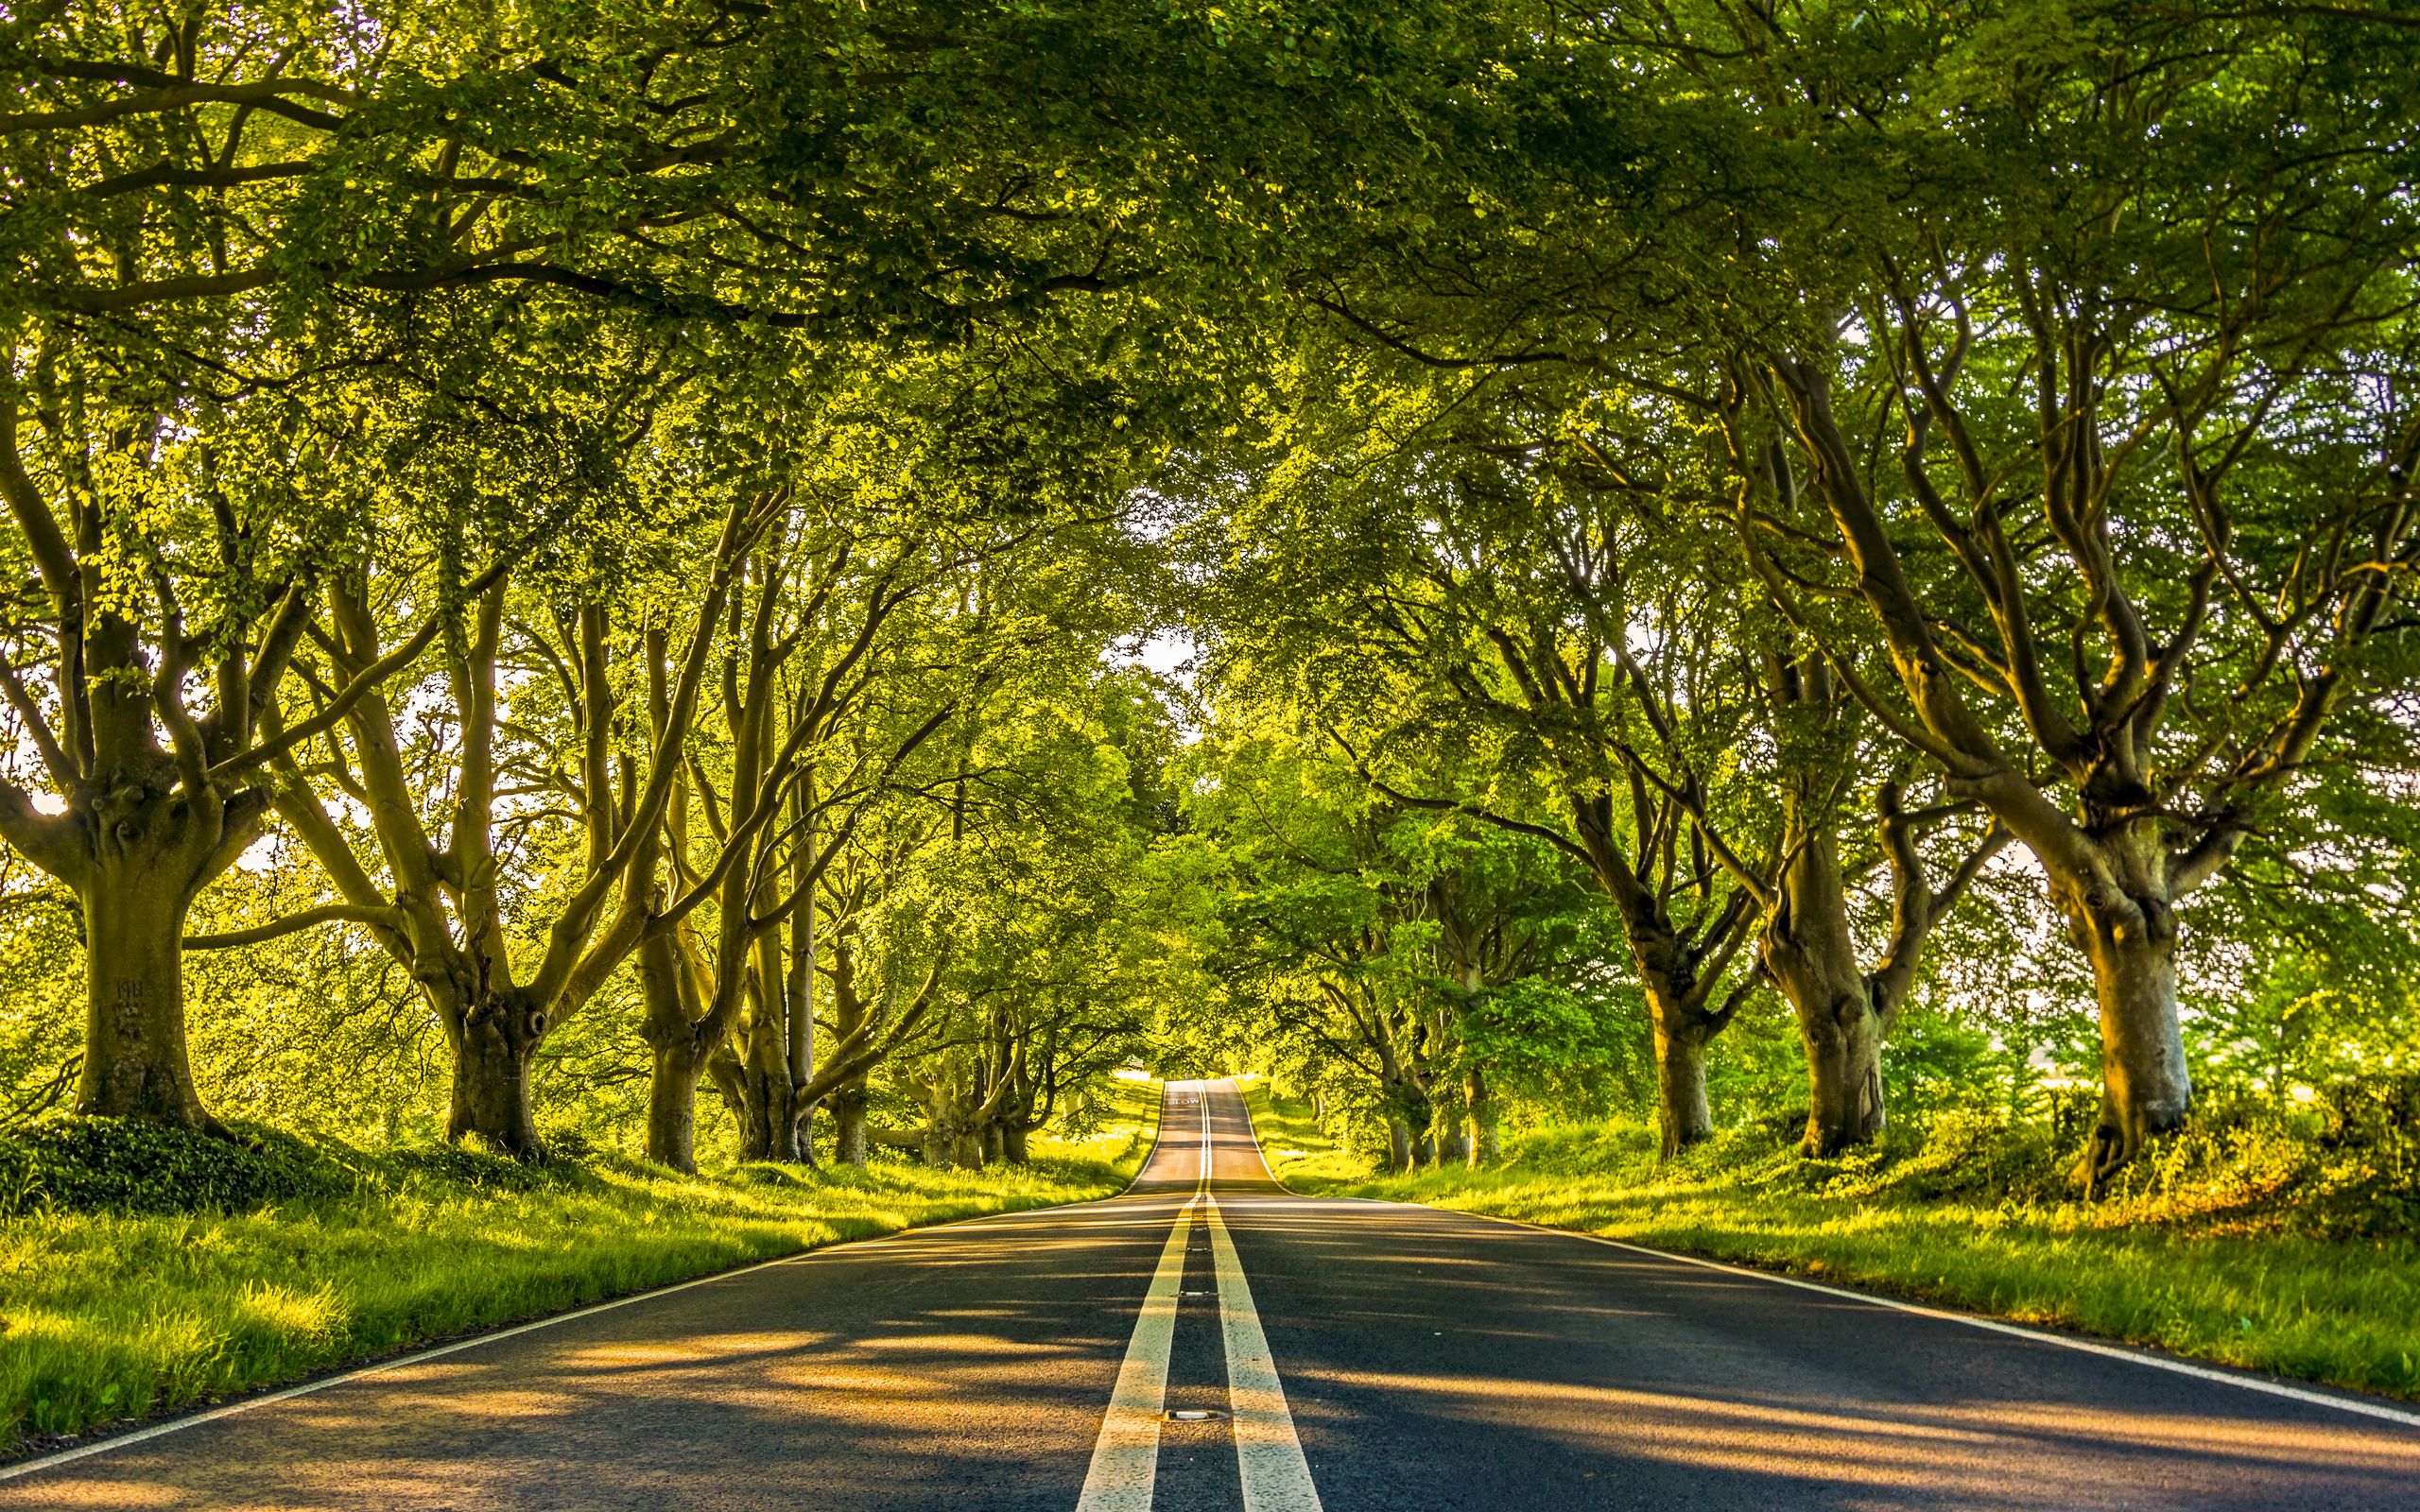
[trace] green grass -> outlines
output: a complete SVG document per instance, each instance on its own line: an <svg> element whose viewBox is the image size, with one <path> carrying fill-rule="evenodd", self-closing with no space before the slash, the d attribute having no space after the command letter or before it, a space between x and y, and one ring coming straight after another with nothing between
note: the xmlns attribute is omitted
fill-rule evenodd
<svg viewBox="0 0 2420 1512"><path fill-rule="evenodd" d="M1282 1183L1305 1191L1347 1185L1367 1179L1371 1174L1368 1165L1342 1150L1320 1126L1308 1105L1278 1095L1273 1083L1262 1075L1243 1074L1236 1077L1269 1166Z"/></svg>
<svg viewBox="0 0 2420 1512"><path fill-rule="evenodd" d="M1652 1130L1621 1124L1558 1130L1512 1140L1499 1167L1378 1177L1312 1127L1307 1111L1255 1083L1248 1092L1281 1180L1301 1192L1408 1201L1593 1233L2353 1388L2420 1398L2420 1246L2404 1238L2327 1238L2150 1203L1927 1196L1921 1160L1885 1155L1820 1164L1802 1161L1770 1131L1739 1130L1674 1162L1658 1161Z"/></svg>
<svg viewBox="0 0 2420 1512"><path fill-rule="evenodd" d="M1150 1145L1157 1084L1123 1088L1107 1125L1084 1142L1036 1139L1032 1166L965 1173L879 1161L865 1171L749 1165L690 1177L614 1157L481 1181L478 1158L409 1161L338 1150L358 1159L352 1188L247 1211L180 1214L39 1211L0 1221L0 1452L23 1453L92 1430L285 1382L408 1347L806 1249L953 1219L1108 1196L1126 1186Z"/></svg>

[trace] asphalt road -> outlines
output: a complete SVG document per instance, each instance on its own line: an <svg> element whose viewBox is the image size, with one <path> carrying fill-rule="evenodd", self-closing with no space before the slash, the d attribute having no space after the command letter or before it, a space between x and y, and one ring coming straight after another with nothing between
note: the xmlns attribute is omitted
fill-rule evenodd
<svg viewBox="0 0 2420 1512"><path fill-rule="evenodd" d="M979 1220L819 1252L490 1340L0 1481L0 1508L1030 1508L1067 1512L1634 1508L2420 1508L2420 1426L2247 1385L1671 1258L1429 1209L1292 1197L1270 1180L1232 1083L1172 1085L1160 1145L1131 1194L1108 1202Z"/></svg>

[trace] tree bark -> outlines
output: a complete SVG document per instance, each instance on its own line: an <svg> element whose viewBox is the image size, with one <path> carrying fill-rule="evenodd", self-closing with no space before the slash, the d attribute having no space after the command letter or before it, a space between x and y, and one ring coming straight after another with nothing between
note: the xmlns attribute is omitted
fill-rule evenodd
<svg viewBox="0 0 2420 1512"><path fill-rule="evenodd" d="M839 1163L862 1169L868 1162L867 1091L862 1077L842 1085L830 1100L834 1125L835 1159Z"/></svg>
<svg viewBox="0 0 2420 1512"><path fill-rule="evenodd" d="M78 892L84 919L87 976L87 1027L85 1053L75 1107L81 1114L141 1119L196 1128L216 1127L200 1102L189 1064L182 994L182 937L190 897L179 876L160 868L166 858L135 851L120 865L104 867Z"/></svg>
<svg viewBox="0 0 2420 1512"><path fill-rule="evenodd" d="M2182 1127L2188 1115L2194 1093L2184 1053L2176 1000L2176 929L2171 910L2159 898L2133 897L2114 888L2083 889L2053 885L2071 933L2092 965L2099 1005L2103 1057L2101 1112L2076 1174L2086 1193L2097 1196L2152 1137Z"/></svg>
<svg viewBox="0 0 2420 1512"><path fill-rule="evenodd" d="M650 1077L648 1121L648 1160L685 1174L696 1173L694 1145L695 1100L700 1060L688 1046L657 1047Z"/></svg>
<svg viewBox="0 0 2420 1512"><path fill-rule="evenodd" d="M1795 852L1780 882L1780 905L1770 913L1759 942L1761 965L1795 1012L1808 1074L1809 1104L1801 1150L1810 1157L1829 1157L1876 1137L1885 1125L1880 1055L1886 1025L1858 960L1849 923L1836 836L1820 826L1812 834L1802 832Z"/></svg>
<svg viewBox="0 0 2420 1512"><path fill-rule="evenodd" d="M1714 1131L1706 1083L1706 1050L1718 1026L1708 1024L1703 1014L1694 1014L1651 988L1649 997L1657 1066L1662 1155L1668 1159L1711 1137Z"/></svg>
<svg viewBox="0 0 2420 1512"><path fill-rule="evenodd" d="M816 1024L813 1012L819 939L817 922L813 769L809 767L795 789L792 808L803 832L794 849L791 885L799 894L799 905L790 924L787 961L788 978L784 994L787 1014L786 1040L788 1078L794 1091L790 1140L798 1160L814 1164L812 1119L815 1104L798 1099L795 1092L809 1086L817 1068Z"/></svg>
<svg viewBox="0 0 2420 1512"><path fill-rule="evenodd" d="M1411 1170L1412 1142L1410 1130L1401 1115L1391 1115L1388 1120L1390 1141L1389 1168L1390 1174L1403 1174Z"/></svg>
<svg viewBox="0 0 2420 1512"><path fill-rule="evenodd" d="M787 1049L782 1033L763 1031L761 1019L745 1031L742 1084L741 1151L743 1160L795 1163L798 1160L795 1088L789 1078Z"/></svg>
<svg viewBox="0 0 2420 1512"><path fill-rule="evenodd" d="M1465 1104L1469 1133L1466 1149L1469 1165L1473 1168L1494 1163L1499 1157L1498 1138L1495 1110L1484 1074L1478 1067L1473 1066L1467 1074Z"/></svg>
<svg viewBox="0 0 2420 1512"><path fill-rule="evenodd" d="M544 1147L535 1126L528 1074L542 1025L510 1005L497 1005L467 1015L454 1038L455 1062L448 1131L450 1141L475 1134L497 1150L527 1161L544 1158Z"/></svg>
<svg viewBox="0 0 2420 1512"><path fill-rule="evenodd" d="M644 1003L640 1032L652 1054L648 1102L648 1160L685 1174L695 1174L695 1094L705 1058L693 1011L678 941L669 934L656 933L644 939L635 954ZM641 866L651 868L656 858L651 851L642 855Z"/></svg>
<svg viewBox="0 0 2420 1512"><path fill-rule="evenodd" d="M1001 1127L999 1157L1005 1163L1021 1166L1030 1163L1029 1143L1029 1127L1020 1119L1011 1119Z"/></svg>

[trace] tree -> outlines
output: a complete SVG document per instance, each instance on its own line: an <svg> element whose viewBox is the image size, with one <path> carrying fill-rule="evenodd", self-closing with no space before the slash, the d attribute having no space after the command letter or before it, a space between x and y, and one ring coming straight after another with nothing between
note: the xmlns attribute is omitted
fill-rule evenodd
<svg viewBox="0 0 2420 1512"><path fill-rule="evenodd" d="M325 481L336 438L275 423L292 416L271 399L267 427L244 405L221 405L160 373L137 385L109 384L108 352L54 342L10 351L0 407L0 482L40 603L12 625L0 686L56 797L47 810L15 782L0 783L0 836L76 893L86 940L86 1047L76 1104L79 1111L212 1126L194 1087L184 1043L181 944L193 899L257 839L273 799L271 767L315 727L283 728L280 693L317 614L318 563L333 522L311 490ZM354 662L316 729L341 718L435 640L443 618L425 614L386 654Z"/></svg>
<svg viewBox="0 0 2420 1512"><path fill-rule="evenodd" d="M2097 984L2103 1052L2103 1109L2078 1172L2097 1191L2153 1136L2182 1124L2193 1100L2176 1007L2177 910L2266 825L2284 825L2342 705L2368 696L2363 665L2420 550L2408 484L2420 438L2409 407L2408 224L2386 205L2400 173L2403 98L2337 86L2379 63L2377 34L2351 20L2306 29L2280 20L2187 17L2123 6L2067 17L2018 58L1979 74L1965 36L1909 63L1904 98L1954 97L1958 111L1876 120L1909 167L1897 176L1869 161L1840 178L1876 198L1844 240L1810 228L1794 247L1808 313L1798 340L1762 339L1745 381L1792 451L1836 543L1815 551L1801 515L1746 524L1769 581L1863 704L2027 846ZM1876 667L1811 599L1846 591L1889 651ZM1859 439L1895 420L1905 438L1890 455ZM2111 50L2073 53L2060 40L2084 36ZM1841 157L1878 149L1851 132Z"/></svg>

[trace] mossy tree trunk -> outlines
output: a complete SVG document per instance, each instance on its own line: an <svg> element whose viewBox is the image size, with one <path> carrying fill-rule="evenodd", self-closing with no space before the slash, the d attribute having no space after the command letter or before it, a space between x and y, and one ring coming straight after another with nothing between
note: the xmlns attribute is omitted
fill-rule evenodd
<svg viewBox="0 0 2420 1512"><path fill-rule="evenodd" d="M213 1126L195 1084L187 1051L182 984L182 938L192 898L191 884L175 848L144 847L112 835L119 857L93 867L78 890L84 923L87 1020L84 1057L74 1107L79 1113L152 1121L199 1128Z"/></svg>

